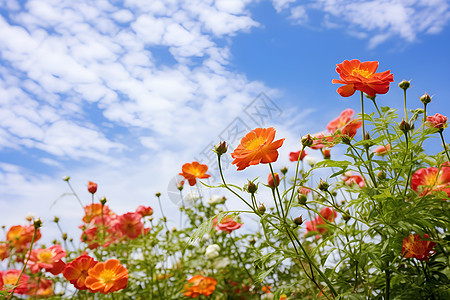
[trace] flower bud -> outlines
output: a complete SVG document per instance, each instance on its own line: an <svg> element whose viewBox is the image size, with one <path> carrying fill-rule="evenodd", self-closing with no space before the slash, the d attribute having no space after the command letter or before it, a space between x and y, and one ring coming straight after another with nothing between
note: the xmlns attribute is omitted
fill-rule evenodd
<svg viewBox="0 0 450 300"><path fill-rule="evenodd" d="M368 131L365 135L364 140L371 140L371 138L369 133Z"/></svg>
<svg viewBox="0 0 450 300"><path fill-rule="evenodd" d="M253 245L257 242L256 241L253 237L250 241L250 244Z"/></svg>
<svg viewBox="0 0 450 300"><path fill-rule="evenodd" d="M297 225L302 225L303 223L303 221L302 216L300 216L294 219L294 223Z"/></svg>
<svg viewBox="0 0 450 300"><path fill-rule="evenodd" d="M312 145L314 141L313 142L313 138L312 138L309 133L306 137L303 137L301 141L303 146L306 147L308 147Z"/></svg>
<svg viewBox="0 0 450 300"><path fill-rule="evenodd" d="M427 104L431 102L431 98L429 94L427 93L426 93L420 97L420 101L424 104L426 105Z"/></svg>
<svg viewBox="0 0 450 300"><path fill-rule="evenodd" d="M60 222L59 221L59 218L56 216L55 216L53 221L56 223Z"/></svg>
<svg viewBox="0 0 450 300"><path fill-rule="evenodd" d="M326 148L322 148L321 151L323 155L323 158L326 159L330 159L331 157L330 149Z"/></svg>
<svg viewBox="0 0 450 300"><path fill-rule="evenodd" d="M347 222L351 219L351 217L348 210L346 210L343 216L344 221Z"/></svg>
<svg viewBox="0 0 450 300"><path fill-rule="evenodd" d="M33 225L34 223L34 228L37 229L41 227L42 225L42 221L39 219L35 219Z"/></svg>
<svg viewBox="0 0 450 300"><path fill-rule="evenodd" d="M67 239L67 233L63 233L62 236L62 238L65 242Z"/></svg>
<svg viewBox="0 0 450 300"><path fill-rule="evenodd" d="M342 143L348 145L352 144L351 143L351 139L350 136L346 135L342 135L341 138Z"/></svg>
<svg viewBox="0 0 450 300"><path fill-rule="evenodd" d="M258 210L261 214L262 215L265 213L266 209L267 208L263 205L265 204L261 204L258 209Z"/></svg>
<svg viewBox="0 0 450 300"><path fill-rule="evenodd" d="M271 188L275 188L275 187L279 186L280 180L278 173L274 172L276 173L270 173L268 176L268 184ZM274 174L275 178L273 176Z"/></svg>
<svg viewBox="0 0 450 300"><path fill-rule="evenodd" d="M403 119L399 126L400 130L404 132L406 134L411 128L410 124L404 120Z"/></svg>
<svg viewBox="0 0 450 300"><path fill-rule="evenodd" d="M88 188L87 186L88 191L92 194L95 194L97 190L97 184L93 182L89 181L88 184Z"/></svg>
<svg viewBox="0 0 450 300"><path fill-rule="evenodd" d="M180 192L181 191L183 190L185 181L183 180L182 180L178 183L177 184L177 188Z"/></svg>
<svg viewBox="0 0 450 300"><path fill-rule="evenodd" d="M161 194L162 193L158 192L154 195L159 198L161 195Z"/></svg>
<svg viewBox="0 0 450 300"><path fill-rule="evenodd" d="M100 200L101 205L104 206L107 201L108 200L104 197L103 196Z"/></svg>
<svg viewBox="0 0 450 300"><path fill-rule="evenodd" d="M377 174L377 178L380 180L382 180L386 179L386 173L382 171L381 171Z"/></svg>
<svg viewBox="0 0 450 300"><path fill-rule="evenodd" d="M62 179L67 182L70 180L70 176L64 176Z"/></svg>
<svg viewBox="0 0 450 300"><path fill-rule="evenodd" d="M329 187L329 184L325 181L324 181L321 179L318 186L319 190L323 191L327 191Z"/></svg>
<svg viewBox="0 0 450 300"><path fill-rule="evenodd" d="M246 190L251 194L257 193L256 192L258 188L256 184L251 181L248 181L248 184L246 186Z"/></svg>
<svg viewBox="0 0 450 300"><path fill-rule="evenodd" d="M284 175L287 173L288 169L287 167L284 167L280 169L281 173Z"/></svg>
<svg viewBox="0 0 450 300"><path fill-rule="evenodd" d="M406 91L410 86L410 81L404 80L402 80L398 85L400 88Z"/></svg>
<svg viewBox="0 0 450 300"><path fill-rule="evenodd" d="M220 143L216 145L214 149L214 152L218 154L220 156L226 153L227 151L228 146L227 145L225 141L221 142L218 142Z"/></svg>
<svg viewBox="0 0 450 300"><path fill-rule="evenodd" d="M298 203L301 205L305 205L307 202L307 196L302 194L298 194L297 199L298 199Z"/></svg>

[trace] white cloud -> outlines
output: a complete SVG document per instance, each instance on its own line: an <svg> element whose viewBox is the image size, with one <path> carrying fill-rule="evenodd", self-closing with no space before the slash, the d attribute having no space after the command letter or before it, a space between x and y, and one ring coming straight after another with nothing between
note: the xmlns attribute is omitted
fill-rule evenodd
<svg viewBox="0 0 450 300"><path fill-rule="evenodd" d="M305 24L308 19L308 12L320 12L323 20L319 23L327 28L333 28L346 27L349 34L354 36L361 37L366 35L369 39L369 48L373 48L390 38L397 36L408 42L413 42L417 40L417 36L421 34L435 34L440 32L448 22L450 18L450 7L448 1L444 0L434 0L432 1L420 0L321 0L305 5L300 1L273 0L273 4L278 13L289 9L291 13L289 17L294 23L301 24ZM302 4L300 10L296 3Z"/></svg>

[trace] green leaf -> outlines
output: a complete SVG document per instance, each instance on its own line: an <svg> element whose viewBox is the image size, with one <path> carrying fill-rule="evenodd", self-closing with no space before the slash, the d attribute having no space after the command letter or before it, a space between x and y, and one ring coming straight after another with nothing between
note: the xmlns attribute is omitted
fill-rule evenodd
<svg viewBox="0 0 450 300"><path fill-rule="evenodd" d="M350 161L339 161L327 160L326 160L318 162L315 166L315 168L328 167L333 167L346 168L353 163L349 162Z"/></svg>

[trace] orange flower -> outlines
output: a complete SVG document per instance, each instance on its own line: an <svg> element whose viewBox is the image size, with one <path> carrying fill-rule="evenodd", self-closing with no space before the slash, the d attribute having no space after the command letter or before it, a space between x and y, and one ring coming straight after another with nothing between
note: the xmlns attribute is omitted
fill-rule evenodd
<svg viewBox="0 0 450 300"><path fill-rule="evenodd" d="M5 258L9 257L9 251L10 253L9 246L6 242L0 242L0 261L4 260Z"/></svg>
<svg viewBox="0 0 450 300"><path fill-rule="evenodd" d="M192 298L195 298L200 295L208 296L212 294L214 292L217 282L214 278L201 276L202 275L196 275L194 276L188 280L188 284L186 284L184 288L186 291L184 294L184 296Z"/></svg>
<svg viewBox="0 0 450 300"><path fill-rule="evenodd" d="M80 290L84 290L88 289L85 284L85 281L88 276L88 271L98 263L91 257L87 255L82 255L77 258L71 262L67 264L63 272L64 277L78 289Z"/></svg>
<svg viewBox="0 0 450 300"><path fill-rule="evenodd" d="M336 70L340 76L339 80L335 79L331 80L333 84L337 83L344 84L344 86L339 87L337 91L342 97L348 97L354 94L356 90L366 93L369 97L374 97L378 94L384 94L388 92L390 82L393 82L393 74L390 73L390 70L379 73L375 73L379 65L378 61L373 61L361 62L356 59L351 60L346 60L340 64L338 64Z"/></svg>
<svg viewBox="0 0 450 300"><path fill-rule="evenodd" d="M95 293L100 292L104 294L110 293L126 288L128 280L128 270L124 266L120 264L119 260L115 259L110 259L105 262L99 262L93 267L88 270L88 276L85 281L85 285L90 291Z"/></svg>
<svg viewBox="0 0 450 300"><path fill-rule="evenodd" d="M178 174L181 175L189 182L190 186L194 186L196 183L196 178L202 179L211 177L210 176L210 175L204 173L206 173L208 169L207 165L198 163L199 162L195 161L191 163L187 163L182 166L182 173Z"/></svg>
<svg viewBox="0 0 450 300"><path fill-rule="evenodd" d="M412 175L411 180L411 188L415 191L420 193L420 196L428 195L432 192L437 191L445 191L450 198L450 165L447 163L443 165L439 169L434 167L424 168L418 170Z"/></svg>
<svg viewBox="0 0 450 300"><path fill-rule="evenodd" d="M250 132L244 137L241 140L240 144L231 155L234 159L232 163L238 167L238 171L246 168L252 165L256 165L260 163L268 163L275 162L278 157L278 153L277 149L281 147L284 141L284 138L274 142L276 130L272 127L268 128L257 128Z"/></svg>
<svg viewBox="0 0 450 300"><path fill-rule="evenodd" d="M214 219L213 222L217 229L225 232L230 233L235 230L240 228L243 224L237 222L232 218L228 216L227 216L223 218L219 224L217 224L217 218Z"/></svg>
<svg viewBox="0 0 450 300"><path fill-rule="evenodd" d="M0 271L0 290L11 292L18 281L21 271L19 270L12 269L5 272ZM27 283L30 278L27 274L22 274L18 285L15 290L14 294L26 294L28 291L28 287Z"/></svg>
<svg viewBox="0 0 450 300"><path fill-rule="evenodd" d="M385 146L381 145L377 147L373 150L374 153L379 156L383 156L387 154L390 150L391 152L391 148L390 144L388 144Z"/></svg>
<svg viewBox="0 0 450 300"><path fill-rule="evenodd" d="M85 215L82 220L87 223L88 223L95 217L101 217L102 213L102 206L103 208L103 216L111 215L112 213L107 205L103 205L99 203L94 203L96 204L87 205L84 207L85 213Z"/></svg>
<svg viewBox="0 0 450 300"><path fill-rule="evenodd" d="M10 228L7 234L7 239L11 245L18 251L20 252L28 248L29 244L31 243L34 232L34 226L32 225L27 226L15 225ZM35 242L40 239L41 236L39 228L36 233Z"/></svg>
<svg viewBox="0 0 450 300"><path fill-rule="evenodd" d="M64 267L64 263L60 259L66 256L66 252L62 249L61 245L54 245L48 248L33 249L30 256L29 261L30 270L33 274L39 271L44 268L48 271L52 271L55 272L57 268L60 273ZM62 262L62 268L60 267Z"/></svg>
<svg viewBox="0 0 450 300"><path fill-rule="evenodd" d="M88 188L87 186L88 191L92 194L95 194L97 190L97 184L93 182L89 181L88 184Z"/></svg>
<svg viewBox="0 0 450 300"><path fill-rule="evenodd" d="M402 254L405 258L409 258L413 257L419 260L427 260L428 262L429 257L435 253L435 251L431 252L436 244L437 243L426 240L430 237L425 233L422 240L419 234L411 234L404 238L403 241Z"/></svg>

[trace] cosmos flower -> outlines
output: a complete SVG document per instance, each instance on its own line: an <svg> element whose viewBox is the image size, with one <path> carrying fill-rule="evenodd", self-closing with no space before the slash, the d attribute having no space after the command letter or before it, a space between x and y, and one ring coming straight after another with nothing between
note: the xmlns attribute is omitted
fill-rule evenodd
<svg viewBox="0 0 450 300"><path fill-rule="evenodd" d="M217 282L214 278L201 276L202 275L195 275L190 279L188 280L188 284L185 285L184 289L185 291L184 296L192 298L194 298L200 295L208 296L212 294L214 292Z"/></svg>
<svg viewBox="0 0 450 300"><path fill-rule="evenodd" d="M195 161L191 163L187 163L182 166L182 173L178 174L181 175L189 182L190 186L194 186L196 183L196 178L203 179L208 178L211 176L207 174L206 173L208 169L207 165L198 163L199 162Z"/></svg>
<svg viewBox="0 0 450 300"><path fill-rule="evenodd" d="M67 264L63 272L63 276L72 284L79 290L84 290L88 289L85 284L85 281L88 276L88 271L98 263L91 257L87 255L81 255L74 260Z"/></svg>
<svg viewBox="0 0 450 300"><path fill-rule="evenodd" d="M422 239L419 234L411 234L403 239L402 255L406 258L415 258L419 260L424 260L428 261L429 257L435 253L433 249L436 243L428 240L429 236L425 233Z"/></svg>
<svg viewBox="0 0 450 300"><path fill-rule="evenodd" d="M105 262L99 262L92 267L88 271L88 276L85 281L86 286L90 291L95 293L98 292L105 294L111 293L122 289L126 288L128 281L128 270L124 266L120 264L119 260L115 259L110 259Z"/></svg>
<svg viewBox="0 0 450 300"><path fill-rule="evenodd" d="M446 192L449 197L450 195L450 165L447 163L438 168L434 167L423 168L418 170L412 175L411 180L411 188L422 196L431 194L433 192L438 191L442 191Z"/></svg>
<svg viewBox="0 0 450 300"><path fill-rule="evenodd" d="M235 230L240 228L243 224L237 222L232 218L229 216L227 216L223 218L220 223L217 224L217 218L214 219L213 222L217 229L225 232L230 233Z"/></svg>

